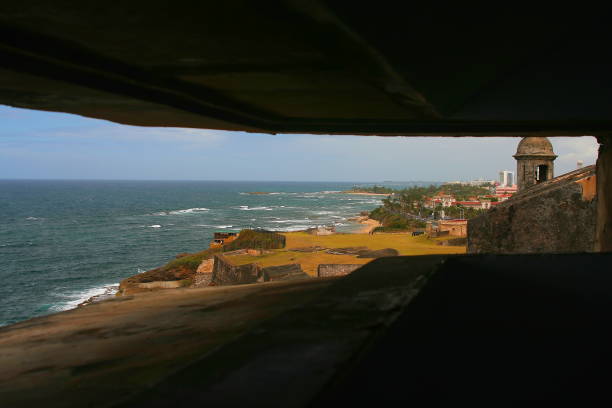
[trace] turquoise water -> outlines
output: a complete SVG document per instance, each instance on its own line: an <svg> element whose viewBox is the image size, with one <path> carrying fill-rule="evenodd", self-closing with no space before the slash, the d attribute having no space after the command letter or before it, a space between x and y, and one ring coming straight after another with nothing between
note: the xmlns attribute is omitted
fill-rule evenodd
<svg viewBox="0 0 612 408"><path fill-rule="evenodd" d="M356 225L346 220L362 211L374 209L380 202L380 197L341 194L333 192L350 188L355 183L163 181L44 181L0 180L0 326L38 316L72 308L92 296L113 290L120 280L163 264L179 253L198 251L207 248L214 231L226 229L259 228L282 231L298 230L313 226L335 224L340 231L348 231ZM255 191L265 191L273 194L259 195L246 194Z"/></svg>

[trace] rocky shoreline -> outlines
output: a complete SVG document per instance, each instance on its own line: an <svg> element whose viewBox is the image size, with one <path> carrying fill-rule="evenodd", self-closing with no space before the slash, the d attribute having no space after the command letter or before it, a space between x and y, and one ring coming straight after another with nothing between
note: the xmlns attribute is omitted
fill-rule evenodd
<svg viewBox="0 0 612 408"><path fill-rule="evenodd" d="M147 283L136 283L137 291L149 291L159 289L164 289L184 287L201 287L202 285L194 280L191 284L187 284L186 279L188 280L188 273L182 273L181 276L166 276L161 280L157 280ZM126 278L120 284L106 288L105 292L91 297L77 306L80 307L110 299L123 294L127 282L137 277L142 274L139 274L134 276ZM377 221L372 219L368 216L362 214L348 219L348 221L358 223L362 227L351 233L360 234L370 234L372 230L381 224ZM161 268L157 268L144 273L153 273ZM156 283L163 283L167 284L162 287L158 285L152 285ZM180 254L177 259L182 257L187 254ZM209 260L212 260L212 254ZM171 280L166 281L169 277ZM179 272L187 272L182 270Z"/></svg>
<svg viewBox="0 0 612 408"><path fill-rule="evenodd" d="M104 293L93 296L89 298L83 302L77 305L77 308L98 302L114 298L119 288L119 284L106 287Z"/></svg>

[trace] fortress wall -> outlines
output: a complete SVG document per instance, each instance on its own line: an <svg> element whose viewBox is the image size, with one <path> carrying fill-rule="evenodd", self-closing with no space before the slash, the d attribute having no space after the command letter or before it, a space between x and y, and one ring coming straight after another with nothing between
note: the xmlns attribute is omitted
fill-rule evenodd
<svg viewBox="0 0 612 408"><path fill-rule="evenodd" d="M531 253L560 253L593 252L595 248L595 233L597 198L587 191L594 177L594 169L587 169L558 177L547 183L530 188L484 214L468 221L468 253L489 253L508 254Z"/></svg>
<svg viewBox="0 0 612 408"><path fill-rule="evenodd" d="M197 269L193 279L193 283L192 287L205 287L209 286L212 280L212 275L214 263L214 258L210 258L208 259L204 259L200 264Z"/></svg>
<svg viewBox="0 0 612 408"><path fill-rule="evenodd" d="M264 281L264 282L280 280L284 280L303 279L311 277L302 270L300 264L289 264L287 265L275 266L267 267L262 269L260 275L260 280Z"/></svg>
<svg viewBox="0 0 612 408"><path fill-rule="evenodd" d="M342 276L347 275L351 273L357 269L363 266L362 264L321 264L318 266L317 275L319 277L323 277Z"/></svg>
<svg viewBox="0 0 612 408"><path fill-rule="evenodd" d="M250 264L235 266L227 258L222 255L215 255L211 281L212 284L218 286L254 283L258 281L259 267L255 264Z"/></svg>

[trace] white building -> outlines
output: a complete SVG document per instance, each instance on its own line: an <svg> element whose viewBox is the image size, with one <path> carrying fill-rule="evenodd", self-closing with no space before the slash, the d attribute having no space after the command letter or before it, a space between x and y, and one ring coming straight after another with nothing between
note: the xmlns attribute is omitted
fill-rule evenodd
<svg viewBox="0 0 612 408"><path fill-rule="evenodd" d="M503 170L499 172L499 180L500 186L505 187L510 187L514 185L514 172L506 170Z"/></svg>

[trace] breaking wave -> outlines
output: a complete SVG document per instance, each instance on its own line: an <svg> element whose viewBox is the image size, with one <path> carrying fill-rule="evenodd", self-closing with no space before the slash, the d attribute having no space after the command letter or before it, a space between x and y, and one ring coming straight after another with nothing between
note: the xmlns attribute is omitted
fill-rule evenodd
<svg viewBox="0 0 612 408"><path fill-rule="evenodd" d="M76 308L80 304L88 300L97 301L112 297L117 293L119 286L116 282L111 284L106 284L90 288L83 291L75 291L59 295L60 297L66 299L58 304L51 307L50 310L56 312L68 310Z"/></svg>
<svg viewBox="0 0 612 408"><path fill-rule="evenodd" d="M247 205L242 205L237 208L238 209L244 211L271 211L274 209L271 207L262 206L256 207L251 207Z"/></svg>
<svg viewBox="0 0 612 408"><path fill-rule="evenodd" d="M206 212L211 210L208 208L198 207L200 208L193 208L176 210L166 211L162 211L154 213L153 215L159 216L172 215L191 214L193 213Z"/></svg>

